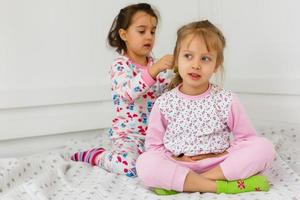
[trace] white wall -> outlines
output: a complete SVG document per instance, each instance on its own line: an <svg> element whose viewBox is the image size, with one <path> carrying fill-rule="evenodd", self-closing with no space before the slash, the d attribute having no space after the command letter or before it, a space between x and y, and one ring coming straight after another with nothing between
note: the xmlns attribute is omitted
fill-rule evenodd
<svg viewBox="0 0 300 200"><path fill-rule="evenodd" d="M118 0L108 1L88 0L84 1L76 0L0 0L0 131L0 139L8 139L61 133L97 129L110 126L111 116L111 108L108 70L115 54L114 50L108 47L106 40L107 34L113 20L121 8L137 1L124 1ZM148 1L159 10L161 17L157 37L157 45L154 50L154 56L159 57L167 53L172 53L177 29L181 24L197 19L199 15L199 1L191 0L189 4L179 1L157 1ZM182 13L189 13L187 16Z"/></svg>
<svg viewBox="0 0 300 200"><path fill-rule="evenodd" d="M217 0L200 0L200 16L209 18L222 29L227 41L227 45L225 54L226 86L238 92L250 115L254 119L300 123L300 62L299 58L300 52L300 27L298 18L300 17L298 10L300 6L300 2L291 0L252 0L247 1L231 0L227 1Z"/></svg>
<svg viewBox="0 0 300 200"><path fill-rule="evenodd" d="M272 78L300 79L299 61L298 57L300 49L299 45L300 41L299 35L300 33L299 19L300 14L298 10L300 2L292 0L255 0L247 1L231 0L227 1L217 0L201 0L200 13L201 16L207 16L220 26L225 34L228 43L226 59L228 78L237 78L241 77L250 78L264 78L274 79ZM297 92L300 91L298 86Z"/></svg>
<svg viewBox="0 0 300 200"><path fill-rule="evenodd" d="M115 54L106 44L106 36L113 19L121 7L139 1L124 1L118 0L108 1L88 0L84 1L74 0L0 0L0 140L26 137L58 134L71 132L93 130L110 126L111 108L108 73L111 61ZM227 39L227 44L225 60L226 74L226 86L238 92L252 119L300 123L300 62L298 58L300 52L299 43L300 27L297 21L300 15L297 10L300 5L299 1L287 0L251 0L246 1L232 0L225 1L219 0L199 0L179 1L163 0L148 1L160 11L161 19L157 36L157 43L154 49L154 56L159 57L173 50L177 28L183 24L195 20L208 18L222 29Z"/></svg>

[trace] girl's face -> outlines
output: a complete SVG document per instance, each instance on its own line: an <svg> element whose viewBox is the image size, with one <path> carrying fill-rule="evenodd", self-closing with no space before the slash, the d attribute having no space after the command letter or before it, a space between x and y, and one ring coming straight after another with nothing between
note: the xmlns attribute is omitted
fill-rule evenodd
<svg viewBox="0 0 300 200"><path fill-rule="evenodd" d="M179 74L182 78L183 82L181 88L180 86L180 91L186 94L191 95L196 95L201 94L207 90L209 86L209 81L213 74L217 69L216 62L217 56L217 52L213 50L208 52L205 42L201 36L194 36L192 33L183 39L180 45L180 49L177 61Z"/></svg>
<svg viewBox="0 0 300 200"><path fill-rule="evenodd" d="M144 58L149 55L153 47L155 39L155 35L156 27L157 23L156 18L142 11L138 11L138 12L134 14L131 21L131 25L129 26L127 30L121 29L119 31L120 36L125 43L127 47L127 51L126 53L130 56L134 58Z"/></svg>

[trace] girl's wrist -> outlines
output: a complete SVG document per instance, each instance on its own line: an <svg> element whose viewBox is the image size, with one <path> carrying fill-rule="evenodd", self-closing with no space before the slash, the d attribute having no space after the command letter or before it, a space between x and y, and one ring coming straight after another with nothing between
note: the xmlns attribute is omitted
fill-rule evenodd
<svg viewBox="0 0 300 200"><path fill-rule="evenodd" d="M156 79L156 77L160 71L159 70L157 66L153 65L149 68L148 67L148 71L152 78L155 79Z"/></svg>

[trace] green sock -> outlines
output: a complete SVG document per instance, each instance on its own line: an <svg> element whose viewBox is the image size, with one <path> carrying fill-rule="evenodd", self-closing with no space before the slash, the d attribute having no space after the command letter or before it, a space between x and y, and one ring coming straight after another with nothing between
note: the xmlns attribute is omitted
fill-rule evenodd
<svg viewBox="0 0 300 200"><path fill-rule="evenodd" d="M245 179L233 181L216 181L217 187L217 193L235 194L239 193L255 191L268 191L269 189L269 185L268 181L266 177L261 175L255 175Z"/></svg>
<svg viewBox="0 0 300 200"><path fill-rule="evenodd" d="M151 189L154 190L152 191L158 195L173 195L179 193L176 191L172 190L168 190L160 188L155 188Z"/></svg>

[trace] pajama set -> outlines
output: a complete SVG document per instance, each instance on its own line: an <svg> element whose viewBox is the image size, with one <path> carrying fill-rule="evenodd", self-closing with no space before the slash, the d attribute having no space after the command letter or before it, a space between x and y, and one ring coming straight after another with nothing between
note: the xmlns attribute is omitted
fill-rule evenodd
<svg viewBox="0 0 300 200"><path fill-rule="evenodd" d="M137 174L146 186L168 189L179 191L183 191L184 181L189 171L193 171L197 173L202 173L219 165L222 169L223 173L227 180L234 180L243 179L256 174L266 169L274 159L275 153L272 143L264 138L257 136L256 131L250 122L243 107L235 94L228 90L222 89L215 85L210 84L208 90L200 95L192 96L184 94L179 90L181 85L168 92L165 93L157 99L150 115L148 130L145 143L146 152L139 157L136 164ZM192 162L177 161L170 156L174 155L177 156L181 155L192 156L211 153L221 153L225 151L229 152L223 156L214 157ZM233 134L234 139L230 138Z"/></svg>
<svg viewBox="0 0 300 200"><path fill-rule="evenodd" d="M171 71L167 70L158 74L155 81L148 72L148 68L153 64L153 59L149 56L147 66L142 66L132 62L128 57L121 55L113 62L110 73L111 77L111 86L114 114L112 122L112 127L109 131L109 135L111 140L112 146L111 150L106 150L98 156L95 164L111 172L119 174L125 174L130 177L136 175L135 165L137 157L144 151L144 145L145 137L148 126L148 121L149 115L155 100L165 91L173 75Z"/></svg>

